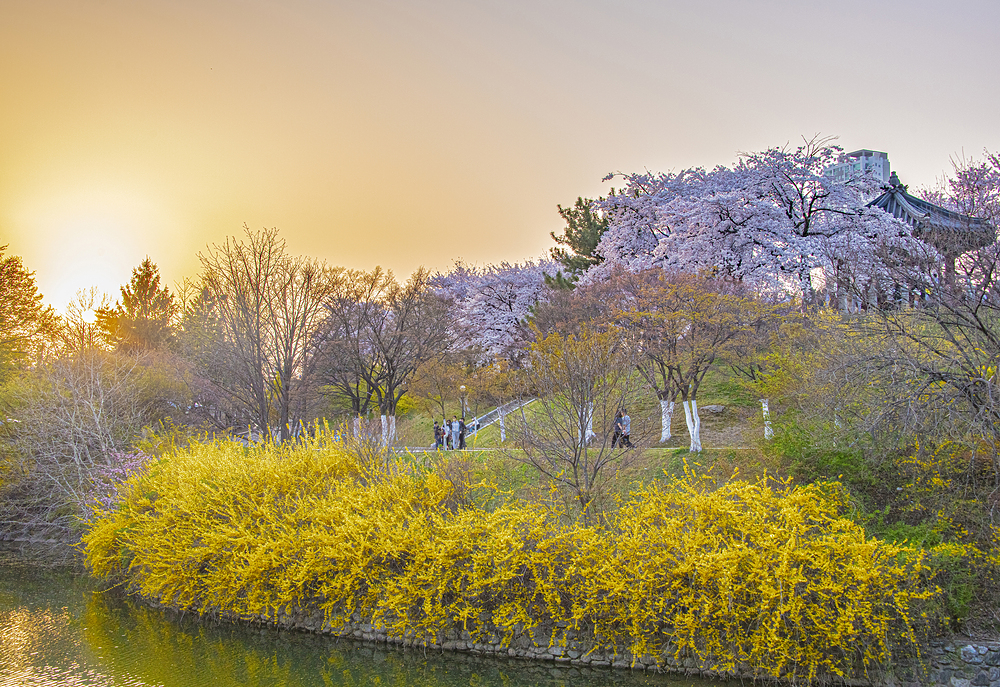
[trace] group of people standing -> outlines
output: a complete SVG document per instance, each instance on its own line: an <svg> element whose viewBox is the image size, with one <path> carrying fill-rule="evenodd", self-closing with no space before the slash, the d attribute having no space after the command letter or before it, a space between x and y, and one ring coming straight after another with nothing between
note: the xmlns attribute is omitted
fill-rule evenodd
<svg viewBox="0 0 1000 687"><path fill-rule="evenodd" d="M440 423L435 419L433 426L434 442L434 448L438 450L466 450L466 440L467 428L464 417L460 419L453 415L451 421L443 417ZM630 439L631 419L624 408L617 411L614 421L612 447L634 448Z"/></svg>
<svg viewBox="0 0 1000 687"><path fill-rule="evenodd" d="M467 427L463 418L458 420L454 415L450 421L443 418L440 424L435 420L434 425L434 431L435 449L460 450L466 449L466 439Z"/></svg>
<svg viewBox="0 0 1000 687"><path fill-rule="evenodd" d="M631 421L630 417L625 409L619 409L616 414L613 427L614 432L613 436L612 447L618 447L633 448L630 439Z"/></svg>

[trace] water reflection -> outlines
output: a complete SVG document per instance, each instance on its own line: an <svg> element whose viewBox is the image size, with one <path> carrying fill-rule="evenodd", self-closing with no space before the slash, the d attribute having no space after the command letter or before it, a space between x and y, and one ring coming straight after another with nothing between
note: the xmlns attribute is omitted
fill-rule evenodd
<svg viewBox="0 0 1000 687"><path fill-rule="evenodd" d="M125 676L114 678L95 664L73 621L73 615L67 601L73 597L74 578L68 575L15 567L2 567L0 571L0 686L26 685L106 686L119 685L136 686L148 684Z"/></svg>
<svg viewBox="0 0 1000 687"><path fill-rule="evenodd" d="M27 568L0 567L0 686L14 685L149 686L259 686L368 685L424 687L497 686L593 687L599 685L618 685L622 687L695 685L709 687L711 683L636 672L580 669L544 664L513 662L460 655L367 647L327 637L202 621L148 608L112 594L97 593L88 578Z"/></svg>

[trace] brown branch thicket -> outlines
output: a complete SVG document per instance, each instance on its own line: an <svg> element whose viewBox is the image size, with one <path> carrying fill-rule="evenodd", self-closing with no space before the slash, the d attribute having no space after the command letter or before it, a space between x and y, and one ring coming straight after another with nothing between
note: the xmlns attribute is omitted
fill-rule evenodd
<svg viewBox="0 0 1000 687"><path fill-rule="evenodd" d="M572 497L584 522L598 522L608 487L614 478L628 467L649 441L652 424L646 412L635 412L639 405L629 408L641 394L642 379L634 370L636 353L617 329L597 333L585 329L579 334L564 337L556 332L538 340L530 348L528 365L518 372L514 383L516 394L524 398L537 397L536 401L524 406L509 419L510 435L516 448L508 450L510 457L533 467L560 491ZM614 444L614 424L616 415L623 410L630 411L632 448Z"/></svg>
<svg viewBox="0 0 1000 687"><path fill-rule="evenodd" d="M391 273L378 267L370 272L356 271L340 272L335 286L326 302L326 318L319 338L321 342L317 362L320 378L331 394L348 401L353 416L364 415L376 408L382 416L395 416L397 404L421 366L450 349L453 339L448 303L429 288L429 273L421 267L404 283L397 282Z"/></svg>
<svg viewBox="0 0 1000 687"><path fill-rule="evenodd" d="M968 462L963 487L966 495L985 501L991 521L996 522L1000 500L1000 287L1000 241L974 247L983 238L981 226L969 221L966 230L933 235L934 245L919 255L898 256L886 261L894 297L856 318L857 350L851 364L854 381L870 398L871 408L866 418L869 431L891 433L898 444L900 438L913 439L930 449L952 440L967 447ZM994 230L1000 220L1000 158L989 154L985 162L958 161L948 194L932 199L964 214L976 216Z"/></svg>
<svg viewBox="0 0 1000 687"><path fill-rule="evenodd" d="M275 229L253 232L246 228L246 242L233 238L201 255L202 276L211 323L203 352L203 369L230 405L241 410L257 432L284 441L303 417L307 397L315 392L310 386L313 375L314 351L326 306L341 272L309 258L289 256Z"/></svg>
<svg viewBox="0 0 1000 687"><path fill-rule="evenodd" d="M77 522L100 474L113 465L116 456L127 451L146 425L155 421L162 408L151 400L160 394L150 393L147 367L143 357L90 350L47 362L9 384L4 395L4 421L0 428L3 470L0 485L0 538L71 543L77 539Z"/></svg>

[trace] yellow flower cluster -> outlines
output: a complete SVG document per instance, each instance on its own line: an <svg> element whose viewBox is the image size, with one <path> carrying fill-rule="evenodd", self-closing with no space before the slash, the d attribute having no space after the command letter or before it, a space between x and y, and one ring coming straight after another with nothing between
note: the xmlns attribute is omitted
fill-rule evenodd
<svg viewBox="0 0 1000 687"><path fill-rule="evenodd" d="M475 638L527 636L546 645L584 638L597 647L639 656L692 656L723 669L810 680L823 672L853 676L889 663L898 651L915 651L920 615L914 604L932 593L921 588L923 565L918 552L867 538L859 526L841 517L845 504L838 485L797 486L735 481L709 492L688 481L656 483L633 494L603 526L562 525L539 505L515 502L492 509L448 501L454 485L434 472L390 463L379 480L363 478L353 457L322 438L298 448L245 448L237 444L198 444L154 463L125 486L119 507L96 518L84 540L88 562L98 577L125 581L131 590L175 607L259 617L291 608L321 608L332 626L360 616L394 636L433 639L461 627Z"/></svg>

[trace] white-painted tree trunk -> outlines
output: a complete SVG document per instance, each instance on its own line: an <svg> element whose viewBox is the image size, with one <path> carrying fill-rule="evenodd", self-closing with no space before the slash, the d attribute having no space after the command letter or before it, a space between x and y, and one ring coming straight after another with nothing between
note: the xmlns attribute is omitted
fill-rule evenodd
<svg viewBox="0 0 1000 687"><path fill-rule="evenodd" d="M501 442L506 441L505 424L503 408L502 405L498 407L498 417L500 436Z"/></svg>
<svg viewBox="0 0 1000 687"><path fill-rule="evenodd" d="M759 399L762 406L762 411L764 422L764 437L768 440L773 439L774 434L771 422L769 408L769 403L768 399Z"/></svg>
<svg viewBox="0 0 1000 687"><path fill-rule="evenodd" d="M359 415L353 419L353 434L356 440L360 435L360 425L361 419Z"/></svg>
<svg viewBox="0 0 1000 687"><path fill-rule="evenodd" d="M589 444L596 436L593 430L593 410L594 404L590 403L586 409L585 423L580 423L586 428L582 431L578 429L578 442Z"/></svg>
<svg viewBox="0 0 1000 687"><path fill-rule="evenodd" d="M661 410L661 426L662 426L660 443L668 442L672 438L671 430L672 416L675 406L675 401L660 400Z"/></svg>
<svg viewBox="0 0 1000 687"><path fill-rule="evenodd" d="M685 418L691 440L690 449L691 452L700 452L702 449L700 438L700 418L697 407L697 402L693 399L690 401L682 401L682 406L685 412Z"/></svg>
<svg viewBox="0 0 1000 687"><path fill-rule="evenodd" d="M854 312L853 303L846 291L841 290L838 294L838 305L841 311L846 313L850 313Z"/></svg>
<svg viewBox="0 0 1000 687"><path fill-rule="evenodd" d="M387 447L389 444L388 431L387 416L383 414L380 416L381 422L381 439L383 447Z"/></svg>

